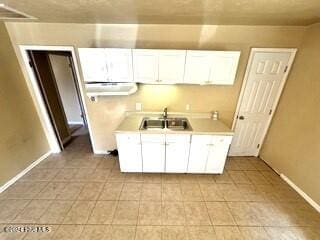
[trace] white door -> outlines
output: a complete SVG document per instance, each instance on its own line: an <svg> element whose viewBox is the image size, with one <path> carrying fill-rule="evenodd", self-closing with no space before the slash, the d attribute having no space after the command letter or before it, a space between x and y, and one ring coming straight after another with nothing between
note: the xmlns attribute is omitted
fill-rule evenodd
<svg viewBox="0 0 320 240"><path fill-rule="evenodd" d="M142 172L142 164L141 147L140 134L116 134L117 145L119 152L119 156L120 168L122 172Z"/></svg>
<svg viewBox="0 0 320 240"><path fill-rule="evenodd" d="M133 62L134 76L134 80L135 82L146 83L153 83L157 82L158 78L158 54L157 50L156 50L155 50L133 49Z"/></svg>
<svg viewBox="0 0 320 240"><path fill-rule="evenodd" d="M232 85L234 82L236 75L239 60L240 56L240 51L215 51L213 56L212 57L212 65L210 73L209 82L213 84L220 85Z"/></svg>
<svg viewBox="0 0 320 240"><path fill-rule="evenodd" d="M109 81L108 71L107 66L106 53L105 49L99 48L80 48L78 49L80 62L84 80L86 82L105 82Z"/></svg>
<svg viewBox="0 0 320 240"><path fill-rule="evenodd" d="M190 146L190 135L186 134L167 134L166 137L166 155L165 172L174 173L186 173L187 171L189 154Z"/></svg>
<svg viewBox="0 0 320 240"><path fill-rule="evenodd" d="M164 172L165 170L165 135L163 134L141 134L142 148L143 170L143 172Z"/></svg>
<svg viewBox="0 0 320 240"><path fill-rule="evenodd" d="M105 49L107 58L107 67L110 77L110 82L133 82L132 60L132 53L131 49Z"/></svg>
<svg viewBox="0 0 320 240"><path fill-rule="evenodd" d="M206 169L206 166L209 150L212 144L212 136L208 135L192 135L192 137L190 149L190 153L188 167L188 173L204 173Z"/></svg>
<svg viewBox="0 0 320 240"><path fill-rule="evenodd" d="M209 83L209 79L211 66L212 62L212 56L213 52L211 51L196 51L188 50L187 53L185 70L184 83L195 84L202 84Z"/></svg>
<svg viewBox="0 0 320 240"><path fill-rule="evenodd" d="M185 65L186 51L184 50L158 50L159 58L159 77L158 79L159 83L166 83L171 84L178 83L182 83L183 81Z"/></svg>
<svg viewBox="0 0 320 240"><path fill-rule="evenodd" d="M224 170L225 163L229 149L230 144L232 139L232 136L213 136L211 148L210 146L209 151L206 168L206 173L219 173L219 174L223 173L223 168Z"/></svg>
<svg viewBox="0 0 320 240"><path fill-rule="evenodd" d="M246 81L244 87L242 90L242 98L238 109L237 118L234 129L235 133L231 146L230 155L235 156L257 156L259 152L263 139L269 126L272 115L275 109L295 54L295 50L281 51L274 50L272 51L265 51L262 49L253 49L250 58L246 75Z"/></svg>

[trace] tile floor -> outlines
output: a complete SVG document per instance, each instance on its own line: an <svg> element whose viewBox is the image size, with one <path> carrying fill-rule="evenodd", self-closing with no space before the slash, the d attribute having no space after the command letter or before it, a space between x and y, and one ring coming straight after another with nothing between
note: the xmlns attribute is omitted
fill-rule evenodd
<svg viewBox="0 0 320 240"><path fill-rule="evenodd" d="M258 158L231 158L227 160L226 169L223 175L149 174L125 174L120 172L117 159L110 156L98 156L91 154L87 135L81 135L74 140L62 154L52 155L0 195L0 239L29 240L45 239L64 240L105 240L109 239L118 240L155 240L188 239L192 240L237 239L277 239L320 239L320 215ZM3 230L9 226L43 226L51 228L49 233L8 233Z"/></svg>

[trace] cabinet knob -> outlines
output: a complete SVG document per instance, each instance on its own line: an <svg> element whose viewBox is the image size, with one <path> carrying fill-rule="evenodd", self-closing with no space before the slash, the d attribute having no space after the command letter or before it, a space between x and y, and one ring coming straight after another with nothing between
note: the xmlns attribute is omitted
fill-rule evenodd
<svg viewBox="0 0 320 240"><path fill-rule="evenodd" d="M239 120L244 120L246 118L243 116L239 116Z"/></svg>

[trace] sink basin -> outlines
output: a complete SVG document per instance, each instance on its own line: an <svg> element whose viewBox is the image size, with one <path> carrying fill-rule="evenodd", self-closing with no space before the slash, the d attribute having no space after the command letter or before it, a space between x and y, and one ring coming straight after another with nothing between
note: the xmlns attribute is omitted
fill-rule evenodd
<svg viewBox="0 0 320 240"><path fill-rule="evenodd" d="M190 125L187 119L185 118L168 118L166 122L166 126L168 129L177 130L186 130L190 129Z"/></svg>
<svg viewBox="0 0 320 240"><path fill-rule="evenodd" d="M144 118L141 125L140 129L142 130L153 129L164 129L166 124L165 125L165 120L163 119L154 119Z"/></svg>
<svg viewBox="0 0 320 240"><path fill-rule="evenodd" d="M160 118L144 118L141 123L140 130L146 130L151 129L149 130L162 129L166 130L185 131L192 131L192 129L189 123L187 118L166 118L168 119Z"/></svg>

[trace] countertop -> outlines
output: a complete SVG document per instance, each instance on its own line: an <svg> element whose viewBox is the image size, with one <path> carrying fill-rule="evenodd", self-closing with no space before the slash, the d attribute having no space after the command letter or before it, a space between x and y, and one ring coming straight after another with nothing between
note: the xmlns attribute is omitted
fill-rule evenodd
<svg viewBox="0 0 320 240"><path fill-rule="evenodd" d="M209 113L200 114L194 113L196 114L188 113L168 113L168 117L186 117L191 125L192 131L170 130L166 129L156 130L139 130L142 121L144 117L161 117L160 113L144 113L138 112L140 113L127 113L126 116L115 131L115 133L130 133L134 132L143 133L160 133L183 134L181 133L188 134L186 133L193 134L203 134L226 135L233 135L234 133L229 127L219 120L212 120Z"/></svg>

